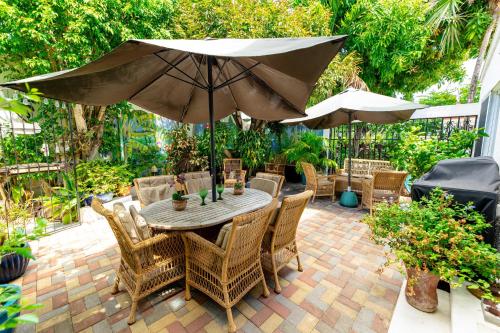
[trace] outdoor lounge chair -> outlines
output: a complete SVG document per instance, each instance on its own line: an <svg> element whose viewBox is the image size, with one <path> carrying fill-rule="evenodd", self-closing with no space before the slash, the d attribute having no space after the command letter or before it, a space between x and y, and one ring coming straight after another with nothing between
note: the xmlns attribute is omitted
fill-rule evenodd
<svg viewBox="0 0 500 333"><path fill-rule="evenodd" d="M306 190L312 190L313 192L312 203L317 196L331 196L333 202L335 199L335 175L323 176L317 174L314 166L310 163L302 162L302 166L306 179Z"/></svg>
<svg viewBox="0 0 500 333"><path fill-rule="evenodd" d="M309 201L313 194L313 191L309 190L302 193L286 197L282 200L281 207L277 214L274 214L275 219L272 219L269 226L263 241L262 247L263 251L261 256L263 268L268 271L273 273L275 282L275 292L280 294L281 290L277 273L295 257L297 261L298 271L303 271L300 261L296 241L296 232L302 214Z"/></svg>
<svg viewBox="0 0 500 333"><path fill-rule="evenodd" d="M281 175L270 173L261 172L257 172L256 177L257 178L269 179L277 183L277 186L275 194L273 197L278 197L280 193L285 180L285 177Z"/></svg>
<svg viewBox="0 0 500 333"><path fill-rule="evenodd" d="M185 243L186 257L186 300L191 299L190 286L200 290L220 305L226 309L229 332L236 332L236 326L230 309L241 300L255 285L262 283L264 298L269 295L262 268L260 256L262 240L269 223L270 216L277 204L277 199L274 199L271 204L258 211L236 217L229 226L225 226L221 232L225 232L219 246L192 232L184 233L182 237Z"/></svg>
<svg viewBox="0 0 500 333"><path fill-rule="evenodd" d="M237 180L240 179L243 183L245 180L246 170L242 170L242 159L230 159L228 158L223 160L223 169L224 187L233 187Z"/></svg>
<svg viewBox="0 0 500 333"><path fill-rule="evenodd" d="M172 175L163 175L157 176L146 177L134 179L134 183L137 194L137 196L142 207L148 206L150 204L162 200L170 198L176 190L176 186L172 186L175 182L175 177Z"/></svg>
<svg viewBox="0 0 500 333"><path fill-rule="evenodd" d="M116 294L119 290L119 285L121 281L132 300L131 309L127 324L134 324L138 302L142 299L171 283L183 278L185 274L184 257L184 249L182 239L178 233L163 233L147 239L141 239L131 216L122 204L115 205L115 212L106 209L98 199L94 198L92 202L92 208L98 213L106 218L117 240L121 254L120 266L117 272L112 294Z"/></svg>
<svg viewBox="0 0 500 333"><path fill-rule="evenodd" d="M204 188L208 190L211 189L211 181L212 183L211 177L209 171L199 171L197 172L189 172L183 174L184 178L184 190L186 194L198 193L202 189Z"/></svg>
<svg viewBox="0 0 500 333"><path fill-rule="evenodd" d="M404 183L407 176L407 172L395 171L374 171L372 179L368 179L363 182L362 192L361 209L366 208L370 209L370 214L372 214L373 208L376 203L384 201L395 203L399 203L400 197L402 194L404 187Z"/></svg>

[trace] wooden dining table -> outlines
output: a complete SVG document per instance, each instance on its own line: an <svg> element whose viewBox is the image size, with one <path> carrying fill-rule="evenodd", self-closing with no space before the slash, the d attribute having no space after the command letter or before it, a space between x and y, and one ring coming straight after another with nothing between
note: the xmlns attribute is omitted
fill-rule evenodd
<svg viewBox="0 0 500 333"><path fill-rule="evenodd" d="M149 205L144 208L138 213L143 217L150 228L157 232L166 231L192 231L220 225L232 220L234 217L260 209L266 206L272 202L271 195L261 190L246 188L243 194L234 196L232 188L226 188L222 195L222 199L212 203L210 192L205 200L206 205L202 206L202 201L198 193L187 195L188 201L186 209L182 211L177 211L173 209L171 199L162 200Z"/></svg>

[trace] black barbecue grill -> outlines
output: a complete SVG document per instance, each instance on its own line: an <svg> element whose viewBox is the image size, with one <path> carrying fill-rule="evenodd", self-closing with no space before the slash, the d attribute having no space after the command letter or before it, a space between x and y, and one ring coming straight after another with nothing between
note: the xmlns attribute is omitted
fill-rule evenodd
<svg viewBox="0 0 500 333"><path fill-rule="evenodd" d="M440 161L434 168L419 179L413 183L411 193L412 199L418 201L429 193L434 187L439 187L453 195L456 202L463 204L472 203L476 210L484 215L487 222L493 227L486 229L483 235L486 242L499 249L500 245L499 236L500 232L497 220L497 211L498 199L500 192L500 177L498 165L492 157L475 157L471 158L452 159Z"/></svg>

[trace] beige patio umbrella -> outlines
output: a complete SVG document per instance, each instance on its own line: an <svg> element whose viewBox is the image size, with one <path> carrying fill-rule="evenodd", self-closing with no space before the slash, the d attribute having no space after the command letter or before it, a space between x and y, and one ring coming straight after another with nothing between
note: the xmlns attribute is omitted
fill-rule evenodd
<svg viewBox="0 0 500 333"><path fill-rule="evenodd" d="M272 121L305 116L304 108L316 81L342 46L346 36L328 37L251 39L162 40L130 40L99 59L80 68L48 74L2 84L13 89L24 90L26 84L39 89L45 96L60 100L91 105L109 105L126 100L156 114L181 122L194 123L209 122L211 131L211 156L215 156L214 121L225 117L236 111L241 111L254 118ZM215 201L215 160L211 157L212 195Z"/></svg>
<svg viewBox="0 0 500 333"><path fill-rule="evenodd" d="M282 123L292 125L301 123L312 129L330 129L345 124L349 124L348 135L348 156L349 160L348 165L348 190L341 195L340 203L345 206L352 207L357 206L357 198L351 191L351 160L352 154L351 131L352 121L359 121L380 124L385 124L394 123L410 119L415 110L427 107L427 106L391 97L357 89L350 88L311 107L306 110L307 117L283 120Z"/></svg>

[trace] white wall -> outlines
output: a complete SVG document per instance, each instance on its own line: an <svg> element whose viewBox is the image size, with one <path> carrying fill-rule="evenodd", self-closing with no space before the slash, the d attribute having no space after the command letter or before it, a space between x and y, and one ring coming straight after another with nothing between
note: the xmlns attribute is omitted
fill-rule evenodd
<svg viewBox="0 0 500 333"><path fill-rule="evenodd" d="M485 100L488 99L485 129L489 136L488 138L483 139L483 142L481 154L484 156L492 156L500 165L500 29L497 28L481 74L481 94L480 99L482 104L486 107Z"/></svg>

